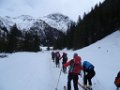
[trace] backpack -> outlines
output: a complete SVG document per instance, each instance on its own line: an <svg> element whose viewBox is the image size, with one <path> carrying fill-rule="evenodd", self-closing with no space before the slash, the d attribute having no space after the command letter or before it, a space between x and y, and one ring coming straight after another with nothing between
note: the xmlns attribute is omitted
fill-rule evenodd
<svg viewBox="0 0 120 90"><path fill-rule="evenodd" d="M116 78L115 79L114 84L118 87L120 87L120 71L119 71Z"/></svg>
<svg viewBox="0 0 120 90"><path fill-rule="evenodd" d="M75 61L71 60L69 68L69 72L73 72L74 68L74 62Z"/></svg>
<svg viewBox="0 0 120 90"><path fill-rule="evenodd" d="M80 73L81 69L80 71L81 65L81 63L78 63L76 64L73 59L72 59L70 63L69 72L71 73L80 74Z"/></svg>
<svg viewBox="0 0 120 90"><path fill-rule="evenodd" d="M116 87L120 87L120 77L116 77L114 83L116 86Z"/></svg>
<svg viewBox="0 0 120 90"><path fill-rule="evenodd" d="M58 58L60 58L60 53L58 51L56 54L56 58L60 59Z"/></svg>
<svg viewBox="0 0 120 90"><path fill-rule="evenodd" d="M83 68L88 71L93 70L94 69L94 65L93 65L89 62L88 61L84 61L83 64Z"/></svg>
<svg viewBox="0 0 120 90"><path fill-rule="evenodd" d="M63 63L66 63L68 58L66 53L65 52L62 56L63 60Z"/></svg>

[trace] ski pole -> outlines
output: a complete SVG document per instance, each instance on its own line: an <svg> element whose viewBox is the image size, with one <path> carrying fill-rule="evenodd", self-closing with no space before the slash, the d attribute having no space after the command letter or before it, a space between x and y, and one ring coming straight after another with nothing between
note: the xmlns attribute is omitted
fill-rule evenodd
<svg viewBox="0 0 120 90"><path fill-rule="evenodd" d="M62 68L61 68L58 80L56 87L56 90L57 90L57 89L59 82L62 70Z"/></svg>

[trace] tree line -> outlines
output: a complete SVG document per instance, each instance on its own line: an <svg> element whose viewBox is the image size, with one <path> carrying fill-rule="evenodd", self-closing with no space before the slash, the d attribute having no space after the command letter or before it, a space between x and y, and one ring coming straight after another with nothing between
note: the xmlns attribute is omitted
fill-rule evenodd
<svg viewBox="0 0 120 90"><path fill-rule="evenodd" d="M27 51L34 51L36 52L40 50L39 45L40 47L41 43L44 43L48 45L48 47L52 45L54 46L54 49L62 49L66 47L66 48L70 49L74 49L74 50L82 48L91 44L101 39L119 29L120 29L120 0L106 0L102 3L97 4L94 8L92 8L90 12L86 14L86 12L83 17L82 19L79 15L79 17L77 22L72 22L70 26L68 26L68 29L66 33L60 33L60 35L56 32L52 31L52 29L50 28L48 29L47 27L45 32L47 35L46 40L40 41L40 36L38 36L38 33L34 30L30 30L25 32L18 29L16 24L11 27L9 33L5 27L0 27L0 52L8 52ZM57 36L52 36L54 35L53 34L56 35ZM46 31L49 30L50 32ZM57 38L55 37L58 36ZM2 32L3 31L5 32Z"/></svg>
<svg viewBox="0 0 120 90"><path fill-rule="evenodd" d="M20 51L33 51L35 52L40 51L40 47L39 49L40 43L40 39L36 31L28 32L23 32L17 28L17 25L16 24L14 25L10 28L10 32L9 33L5 27L0 30L0 52L6 52L10 53ZM2 30L4 30L3 34L2 31Z"/></svg>
<svg viewBox="0 0 120 90"><path fill-rule="evenodd" d="M67 47L69 49L75 49L73 50L77 49L82 48L91 44L97 41L114 32L119 29L120 29L120 0L106 0L102 3L97 4L93 9L92 7L91 11L87 14L85 13L82 19L79 15L79 17L77 23L72 22L67 31L67 32L64 37L62 37L57 40L55 46L54 44L54 48L58 48L61 49Z"/></svg>

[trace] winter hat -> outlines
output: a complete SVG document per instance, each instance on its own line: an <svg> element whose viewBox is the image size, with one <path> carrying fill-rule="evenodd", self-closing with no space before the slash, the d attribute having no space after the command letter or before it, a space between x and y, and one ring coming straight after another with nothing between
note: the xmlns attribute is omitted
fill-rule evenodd
<svg viewBox="0 0 120 90"><path fill-rule="evenodd" d="M77 55L74 59L76 64L79 64L81 62L81 58L78 56Z"/></svg>
<svg viewBox="0 0 120 90"><path fill-rule="evenodd" d="M79 55L76 53L74 53L73 58L77 57Z"/></svg>
<svg viewBox="0 0 120 90"><path fill-rule="evenodd" d="M76 64L81 62L81 57L79 57L77 53L74 53L74 56L73 56Z"/></svg>
<svg viewBox="0 0 120 90"><path fill-rule="evenodd" d="M63 55L67 55L67 53L65 52L63 52Z"/></svg>

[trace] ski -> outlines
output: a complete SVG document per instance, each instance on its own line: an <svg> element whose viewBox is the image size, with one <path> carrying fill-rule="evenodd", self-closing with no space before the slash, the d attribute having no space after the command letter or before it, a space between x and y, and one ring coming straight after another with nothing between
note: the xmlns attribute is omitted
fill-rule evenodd
<svg viewBox="0 0 120 90"><path fill-rule="evenodd" d="M86 90L84 86L80 83L78 81L78 85L83 89Z"/></svg>
<svg viewBox="0 0 120 90"><path fill-rule="evenodd" d="M87 90L93 90L93 89L88 87L86 88L80 83L78 81L78 84L82 89Z"/></svg>

